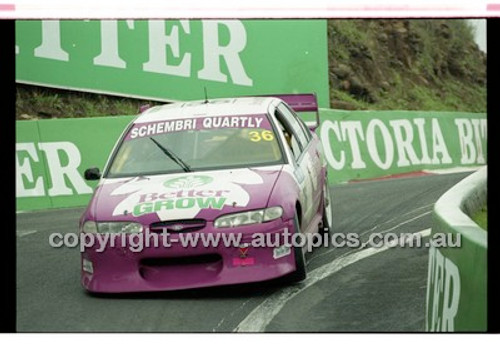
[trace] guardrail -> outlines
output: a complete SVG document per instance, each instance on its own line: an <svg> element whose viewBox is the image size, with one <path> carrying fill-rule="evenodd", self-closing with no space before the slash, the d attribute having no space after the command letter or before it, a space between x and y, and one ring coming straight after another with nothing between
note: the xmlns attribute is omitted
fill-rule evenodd
<svg viewBox="0 0 500 349"><path fill-rule="evenodd" d="M431 239L436 238L438 234L444 233L460 242L460 247L430 247L427 291L426 322L426 331L437 332L450 332L487 331L487 232L478 226L470 217L486 203L487 197L487 167L485 166L457 184L444 194L437 202L434 207Z"/></svg>

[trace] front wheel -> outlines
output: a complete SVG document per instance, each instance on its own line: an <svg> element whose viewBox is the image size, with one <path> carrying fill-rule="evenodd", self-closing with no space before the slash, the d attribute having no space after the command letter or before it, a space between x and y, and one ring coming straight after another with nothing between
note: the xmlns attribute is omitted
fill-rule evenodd
<svg viewBox="0 0 500 349"><path fill-rule="evenodd" d="M326 177L325 180L323 191L323 205L322 222L321 226L324 233L329 233L332 229L332 222L333 218L331 200L330 192L328 182Z"/></svg>
<svg viewBox="0 0 500 349"><path fill-rule="evenodd" d="M295 262L296 270L285 278L287 282L298 282L306 279L307 275L306 262L305 253L303 248L299 246L294 246L293 249L295 258ZM294 219L295 233L296 234L301 232L300 226L298 218L298 214L296 214Z"/></svg>

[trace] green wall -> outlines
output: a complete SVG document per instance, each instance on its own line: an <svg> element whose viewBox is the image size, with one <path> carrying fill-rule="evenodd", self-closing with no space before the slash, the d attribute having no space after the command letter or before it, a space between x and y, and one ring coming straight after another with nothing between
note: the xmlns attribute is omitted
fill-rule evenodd
<svg viewBox="0 0 500 349"><path fill-rule="evenodd" d="M321 123L318 133L321 137L325 155L330 167L329 179L332 184L422 170L483 165L486 161L486 114L395 111L388 112L342 111L322 109L320 113ZM133 116L60 119L16 122L16 172L17 210L80 206L85 206L96 183L83 181L82 174L86 168L96 166L102 169L116 141Z"/></svg>

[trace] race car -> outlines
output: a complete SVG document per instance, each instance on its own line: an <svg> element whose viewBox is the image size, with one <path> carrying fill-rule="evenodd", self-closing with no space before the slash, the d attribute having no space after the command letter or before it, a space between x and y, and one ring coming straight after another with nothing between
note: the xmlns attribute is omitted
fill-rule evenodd
<svg viewBox="0 0 500 349"><path fill-rule="evenodd" d="M86 210L80 220L80 233L97 238L94 245L85 247L81 254L81 283L88 292L113 293L176 290L262 281L282 277L295 283L307 277L305 253L309 236L330 230L332 215L327 178L327 167L320 140L314 132L319 125L318 105L314 94L227 98L173 103L144 110L128 125L114 147L102 172L97 168L86 169L84 179L99 181ZM297 115L304 112L314 116L314 121L305 122ZM261 241L271 237L274 241Z"/></svg>

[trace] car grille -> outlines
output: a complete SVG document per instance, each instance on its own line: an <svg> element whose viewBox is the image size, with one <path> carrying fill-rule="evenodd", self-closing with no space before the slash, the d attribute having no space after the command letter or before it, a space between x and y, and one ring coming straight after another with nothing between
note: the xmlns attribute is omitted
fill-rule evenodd
<svg viewBox="0 0 500 349"><path fill-rule="evenodd" d="M206 226L206 221L203 219L190 219L188 220L179 220L165 221L157 222L150 224L150 232L158 233L162 233L166 231L171 234L174 233L182 233L193 232L202 229Z"/></svg>

